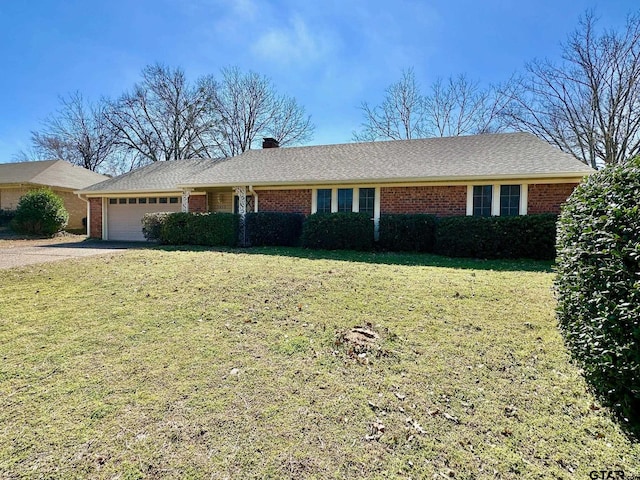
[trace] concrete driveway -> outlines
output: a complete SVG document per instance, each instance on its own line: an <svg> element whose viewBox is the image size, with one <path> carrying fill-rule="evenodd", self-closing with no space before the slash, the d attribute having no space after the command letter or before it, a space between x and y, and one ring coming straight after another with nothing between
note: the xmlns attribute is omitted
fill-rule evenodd
<svg viewBox="0 0 640 480"><path fill-rule="evenodd" d="M88 241L80 236L63 236L50 239L24 240L20 239L0 239L0 269L4 269L42 263L118 252L132 248L146 248L146 243Z"/></svg>

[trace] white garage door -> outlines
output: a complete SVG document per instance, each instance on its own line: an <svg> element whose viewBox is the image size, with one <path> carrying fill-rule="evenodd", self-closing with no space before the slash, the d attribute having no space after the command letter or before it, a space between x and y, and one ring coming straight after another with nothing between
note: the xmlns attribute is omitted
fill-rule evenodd
<svg viewBox="0 0 640 480"><path fill-rule="evenodd" d="M107 203L107 240L136 241L144 241L145 239L142 233L142 218L145 213L164 212L176 212L181 211L181 197L175 197L121 198L110 198Z"/></svg>

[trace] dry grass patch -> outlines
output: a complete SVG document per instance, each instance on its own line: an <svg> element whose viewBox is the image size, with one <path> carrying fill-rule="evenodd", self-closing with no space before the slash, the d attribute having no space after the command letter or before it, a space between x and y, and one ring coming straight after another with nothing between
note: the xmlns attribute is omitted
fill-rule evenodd
<svg viewBox="0 0 640 480"><path fill-rule="evenodd" d="M414 256L395 256L393 262L379 263L381 255L344 253L325 260L242 252L146 250L0 272L0 478L431 478L436 475L459 478L586 478L592 469L622 469L629 475L640 472L640 448L625 437L589 393L564 348L554 320L550 273L521 270L522 264L472 262L459 267L415 265ZM358 348L347 336L358 326L376 340Z"/></svg>

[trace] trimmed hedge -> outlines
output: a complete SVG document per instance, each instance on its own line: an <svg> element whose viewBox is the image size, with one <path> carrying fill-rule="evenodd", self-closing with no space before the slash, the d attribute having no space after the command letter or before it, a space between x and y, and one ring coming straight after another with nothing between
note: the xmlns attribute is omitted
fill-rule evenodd
<svg viewBox="0 0 640 480"><path fill-rule="evenodd" d="M541 214L506 217L481 217L465 216L447 217L439 219L436 229L435 253L452 257L490 258L494 259L501 258L525 258L551 260L555 258L555 237L557 216L553 214Z"/></svg>
<svg viewBox="0 0 640 480"><path fill-rule="evenodd" d="M555 233L557 216L552 214L506 217L471 217L467 216L438 218L424 214L396 214L381 216L379 227L379 246L385 250L431 252L452 257L553 259L555 255ZM374 225L370 215L362 213L333 213L313 214L305 218L302 214L269 212L247 213L245 219L247 245L252 246L292 246L301 245L306 248L329 249L374 250ZM144 215L142 220L145 239L158 241L163 244L193 244L213 246L237 246L240 215L227 213L174 213L163 212Z"/></svg>
<svg viewBox="0 0 640 480"><path fill-rule="evenodd" d="M556 263L557 276L555 284L558 300L557 314L561 331L572 356L580 365L588 382L604 403L608 404L630 430L640 436L640 203L640 157L620 165L607 167L595 173L575 189L563 209L558 224L558 255Z"/></svg>
<svg viewBox="0 0 640 480"><path fill-rule="evenodd" d="M39 190L33 190L28 192L20 198L13 218L10 223L10 228L17 233L21 234L34 235L52 236L56 233L61 231L66 227L68 219L68 213L64 206L63 200L50 189L41 189Z"/></svg>
<svg viewBox="0 0 640 480"><path fill-rule="evenodd" d="M271 212L260 212L256 213L247 213L245 219L245 225L247 233L247 239L250 246L294 246L299 244L304 220L304 214Z"/></svg>
<svg viewBox="0 0 640 480"><path fill-rule="evenodd" d="M238 215L227 213L195 213L175 212L173 213L164 213L146 214L143 218L143 233L148 240L158 240L161 244L172 245L190 245L223 246L233 247L237 245L238 239Z"/></svg>
<svg viewBox="0 0 640 480"><path fill-rule="evenodd" d="M400 251L433 252L435 242L436 218L434 215L421 214L388 214L381 215L379 225L379 246L384 249L392 251Z"/></svg>
<svg viewBox="0 0 640 480"><path fill-rule="evenodd" d="M322 249L371 250L374 245L374 224L369 214L363 213L316 213L307 217L303 227L301 242L303 247Z"/></svg>
<svg viewBox="0 0 640 480"><path fill-rule="evenodd" d="M8 226L11 221L15 216L15 210L12 210L0 209L0 226Z"/></svg>

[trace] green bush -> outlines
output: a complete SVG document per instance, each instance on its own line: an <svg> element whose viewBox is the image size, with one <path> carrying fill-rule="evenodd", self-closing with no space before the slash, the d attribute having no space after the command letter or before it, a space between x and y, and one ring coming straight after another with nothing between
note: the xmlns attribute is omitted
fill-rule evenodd
<svg viewBox="0 0 640 480"><path fill-rule="evenodd" d="M227 246L232 247L237 245L238 239L238 224L239 216L231 213L191 213L177 212L168 214L160 220L161 224L159 240L161 244L178 245L184 245Z"/></svg>
<svg viewBox="0 0 640 480"><path fill-rule="evenodd" d="M610 405L632 431L640 433L640 166L640 157L621 165L608 167L590 176L588 180L577 187L562 210L558 224L556 289L558 299L557 316L565 341L573 356L582 367L587 381L606 404Z"/></svg>
<svg viewBox="0 0 640 480"><path fill-rule="evenodd" d="M370 215L365 213L316 213L307 217L304 223L301 240L302 246L307 248L328 249L369 250L373 248L374 234L374 225Z"/></svg>
<svg viewBox="0 0 640 480"><path fill-rule="evenodd" d="M555 247L556 237L556 227L558 218L557 214L539 214L508 217L495 217L496 231L500 242L499 249L501 258L524 258L544 260L554 260L556 253Z"/></svg>
<svg viewBox="0 0 640 480"><path fill-rule="evenodd" d="M166 218L171 212L157 212L155 213L148 213L143 215L142 222L142 233L147 241L159 241L161 235L162 227L166 220Z"/></svg>
<svg viewBox="0 0 640 480"><path fill-rule="evenodd" d="M432 215L422 214L387 214L380 217L379 228L379 246L384 249L392 251L402 251L433 252L435 240L436 217Z"/></svg>
<svg viewBox="0 0 640 480"><path fill-rule="evenodd" d="M304 214L270 212L246 213L245 221L248 243L252 246L294 246L299 244L304 218Z"/></svg>
<svg viewBox="0 0 640 480"><path fill-rule="evenodd" d="M10 228L20 234L51 236L61 231L66 227L68 219L68 213L64 206L62 199L52 191L48 189L30 191L20 198L14 217L10 223Z"/></svg>
<svg viewBox="0 0 640 480"><path fill-rule="evenodd" d="M436 228L435 252L439 254L454 257L489 258L510 258L553 259L555 255L555 233L557 216L552 214L503 217L483 217L465 216L447 217L439 219Z"/></svg>
<svg viewBox="0 0 640 480"><path fill-rule="evenodd" d="M15 210L0 209L0 226L8 226L12 219L14 218L15 214Z"/></svg>

